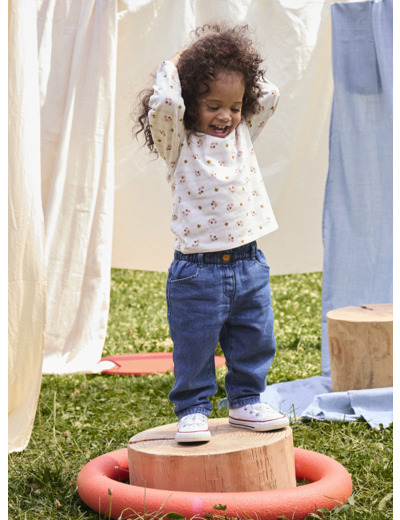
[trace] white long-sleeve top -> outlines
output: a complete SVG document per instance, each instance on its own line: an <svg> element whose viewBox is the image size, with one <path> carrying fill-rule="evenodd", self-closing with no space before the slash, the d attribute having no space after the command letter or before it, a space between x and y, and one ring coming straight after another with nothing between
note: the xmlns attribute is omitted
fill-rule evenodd
<svg viewBox="0 0 400 520"><path fill-rule="evenodd" d="M164 61L157 71L154 92L150 99L149 119L155 147L168 166L168 181L172 189L173 207L171 222L171 229L175 236L174 248L185 254L211 252L227 250L246 244L278 228L255 155L252 141L256 138L277 106L279 95L277 88L268 81L262 84L261 111L239 124L225 139L201 133L187 133L183 121L185 108L177 69L171 61Z"/></svg>

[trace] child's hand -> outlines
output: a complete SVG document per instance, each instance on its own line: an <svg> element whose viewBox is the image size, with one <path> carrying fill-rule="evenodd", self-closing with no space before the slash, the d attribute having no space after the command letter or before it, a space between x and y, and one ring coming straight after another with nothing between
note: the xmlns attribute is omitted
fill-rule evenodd
<svg viewBox="0 0 400 520"><path fill-rule="evenodd" d="M170 60L176 67L179 61L181 56L185 50L186 49L179 50Z"/></svg>

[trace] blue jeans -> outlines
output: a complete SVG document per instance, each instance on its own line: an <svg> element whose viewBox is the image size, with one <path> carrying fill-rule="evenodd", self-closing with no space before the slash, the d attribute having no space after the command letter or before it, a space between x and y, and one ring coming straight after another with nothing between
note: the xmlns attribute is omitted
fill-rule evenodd
<svg viewBox="0 0 400 520"><path fill-rule="evenodd" d="M209 416L213 407L209 399L217 390L214 355L219 341L224 354L228 370L225 379L225 387L230 409L260 402L260 394L266 389L266 376L275 355L276 345L273 329L273 314L271 306L269 278L269 268L263 254L254 242L232 250L210 253L185 255L177 251L170 267L167 282L168 319L171 337L174 344L173 352L175 384L169 395L171 402L176 404L175 413L179 419L187 414L202 413Z"/></svg>

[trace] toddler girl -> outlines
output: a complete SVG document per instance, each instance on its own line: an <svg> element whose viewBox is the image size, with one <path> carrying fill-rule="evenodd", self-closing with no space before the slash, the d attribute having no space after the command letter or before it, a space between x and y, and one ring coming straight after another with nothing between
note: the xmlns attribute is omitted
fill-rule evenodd
<svg viewBox="0 0 400 520"><path fill-rule="evenodd" d="M257 248L256 239L278 228L254 152L253 143L276 108L279 96L276 87L264 78L264 71L260 68L262 61L248 36L248 26L227 28L217 25L206 25L195 32L197 38L190 46L159 66L153 88L142 93L142 110L139 123L149 149L162 157L167 164L173 202L171 225L175 238L175 254L169 272L167 284L168 321L174 346L173 352L175 384L169 396L179 421L176 437L177 442L209 441L208 418L212 408L209 398L217 392L214 358L216 346L220 343L228 368L225 385L229 406L229 421L231 425L261 431L274 430L288 425L288 419L260 400L260 393L265 390L267 373L273 360L276 348L274 336L269 281L269 268L262 252Z"/></svg>

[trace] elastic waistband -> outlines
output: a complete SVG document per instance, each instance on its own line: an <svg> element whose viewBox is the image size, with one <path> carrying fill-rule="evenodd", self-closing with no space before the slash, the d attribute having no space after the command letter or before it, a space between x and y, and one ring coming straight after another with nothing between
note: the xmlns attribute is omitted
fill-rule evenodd
<svg viewBox="0 0 400 520"><path fill-rule="evenodd" d="M233 249L222 251L204 253L188 254L184 254L175 250L174 257L177 260L182 260L194 263L203 264L222 264L224 265L247 259L253 259L256 257L257 249L257 244L255 241L248 244Z"/></svg>

